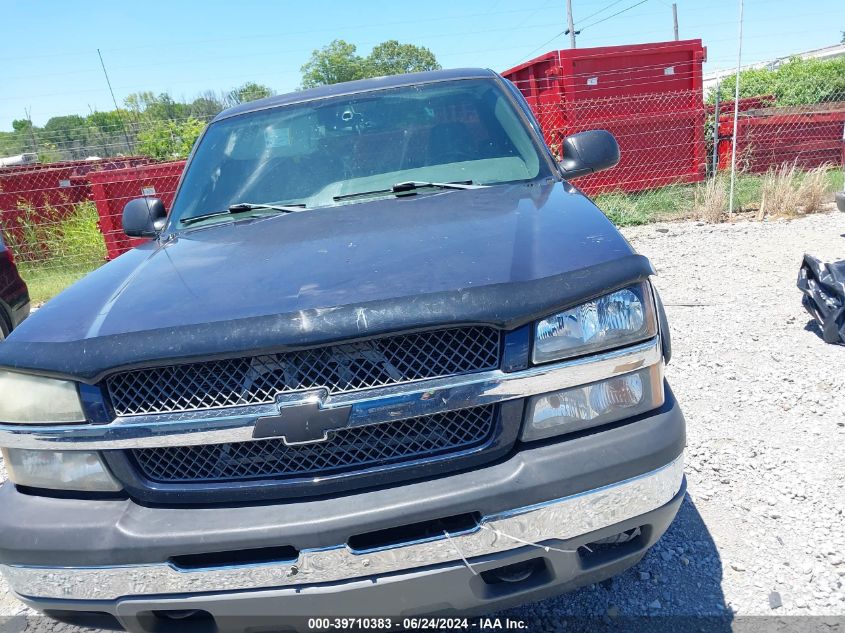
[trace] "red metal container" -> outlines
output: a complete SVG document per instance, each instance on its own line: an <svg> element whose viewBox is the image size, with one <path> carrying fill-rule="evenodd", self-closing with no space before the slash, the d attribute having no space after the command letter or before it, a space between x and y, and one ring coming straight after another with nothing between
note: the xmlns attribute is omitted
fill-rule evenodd
<svg viewBox="0 0 845 633"><path fill-rule="evenodd" d="M5 232L18 237L27 225L56 223L73 211L75 205L91 198L91 191L87 175L93 171L121 168L133 165L152 163L152 159L145 157L128 157L122 158L26 165L0 168L0 225ZM18 254L23 261L40 258L38 252Z"/></svg>
<svg viewBox="0 0 845 633"><path fill-rule="evenodd" d="M808 169L830 163L836 165L845 164L845 101L794 107L778 107L749 110L740 114L737 121L737 169L753 173L764 173L785 163ZM733 117L726 113L720 120L719 133L722 139L719 146L719 169L729 169L732 153Z"/></svg>
<svg viewBox="0 0 845 633"><path fill-rule="evenodd" d="M553 51L502 73L522 91L540 122L547 142L555 152L564 136L588 129L607 129L615 134L620 144L622 158L619 166L601 175L580 180L579 185L592 193L616 189L632 192L679 182L700 181L704 178L706 158L702 80L702 65L707 53L700 39L634 45Z"/></svg>
<svg viewBox="0 0 845 633"><path fill-rule="evenodd" d="M577 179L578 187L591 194L613 191L636 192L662 187L673 184L699 182L704 178L706 156L703 137L704 115L700 109L672 113L655 113L630 119L616 118L569 127L559 132L560 138L576 132L592 129L606 129L614 135L619 143L621 156L619 164L612 169Z"/></svg>
<svg viewBox="0 0 845 633"><path fill-rule="evenodd" d="M104 171L89 174L93 198L100 218L99 222L106 244L108 259L113 259L147 240L129 238L122 231L122 213L124 205L131 199L143 196L152 196L160 198L168 209L172 203L176 189L186 161L176 162L148 165L116 170Z"/></svg>

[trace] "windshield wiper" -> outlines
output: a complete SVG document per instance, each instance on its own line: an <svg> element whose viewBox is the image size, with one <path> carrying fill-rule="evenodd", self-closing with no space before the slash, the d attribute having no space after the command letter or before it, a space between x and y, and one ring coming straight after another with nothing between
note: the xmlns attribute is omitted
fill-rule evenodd
<svg viewBox="0 0 845 633"><path fill-rule="evenodd" d="M185 218L181 220L181 225L189 225L206 219L265 209L288 213L299 212L306 208L306 204L286 205L279 205L260 203L254 203L242 202L230 205L226 211L219 211Z"/></svg>
<svg viewBox="0 0 845 633"><path fill-rule="evenodd" d="M286 213L298 212L306 208L306 204L280 205L264 203L255 203L241 202L228 206L228 213L238 213L246 211L267 209L279 211Z"/></svg>
<svg viewBox="0 0 845 633"><path fill-rule="evenodd" d="M332 197L336 201L374 195L404 193L426 188L453 189L462 190L482 188L486 186L473 184L472 181L438 182L414 181L407 181L394 184L388 189L368 191L342 195Z"/></svg>

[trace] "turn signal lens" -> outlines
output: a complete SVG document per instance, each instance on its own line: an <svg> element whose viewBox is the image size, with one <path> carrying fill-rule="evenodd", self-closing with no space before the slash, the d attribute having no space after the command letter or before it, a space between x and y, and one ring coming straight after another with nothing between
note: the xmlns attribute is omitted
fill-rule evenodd
<svg viewBox="0 0 845 633"><path fill-rule="evenodd" d="M662 362L645 369L573 388L532 397L528 402L526 422L522 435L524 441L535 440L597 426L640 414L661 406L664 401Z"/></svg>
<svg viewBox="0 0 845 633"><path fill-rule="evenodd" d="M99 454L95 452L85 451L59 451L3 448L2 453L10 481L20 486L57 490L112 492L121 491L122 487L106 468Z"/></svg>

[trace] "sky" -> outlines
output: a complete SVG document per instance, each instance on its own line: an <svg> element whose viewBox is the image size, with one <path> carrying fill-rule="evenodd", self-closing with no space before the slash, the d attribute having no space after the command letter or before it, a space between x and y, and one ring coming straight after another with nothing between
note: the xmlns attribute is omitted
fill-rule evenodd
<svg viewBox="0 0 845 633"><path fill-rule="evenodd" d="M228 90L249 80L265 84L280 93L296 89L300 81L300 68L314 50L339 37L355 44L362 55L387 38L429 47L444 67L482 66L501 71L549 50L567 48L565 0L434 0L409 2L402 0L357 0L350 2L319 0L254 0L189 2L182 0L127 2L90 0L84 3L50 0L3 0L0 13L0 130L10 130L12 120L25 118L28 110L35 125L43 125L51 116L114 109L96 51L101 50L118 102L134 91L168 92L176 99L192 99L204 90ZM745 0L743 62L757 62L839 43L845 26L844 0ZM664 41L673 38L671 2L662 0L572 0L579 48ZM736 66L739 0L677 0L681 39L701 38L709 50L704 72Z"/></svg>

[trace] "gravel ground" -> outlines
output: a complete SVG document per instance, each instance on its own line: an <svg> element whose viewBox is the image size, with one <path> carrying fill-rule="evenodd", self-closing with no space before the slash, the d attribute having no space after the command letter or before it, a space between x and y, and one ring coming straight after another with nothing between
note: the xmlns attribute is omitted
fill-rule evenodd
<svg viewBox="0 0 845 633"><path fill-rule="evenodd" d="M633 619L642 616L714 616L709 620L690 619L690 630L744 629L755 622L766 631L804 621L806 630L845 631L845 454L845 348L825 344L801 306L795 280L804 250L827 260L845 257L845 214L832 212L791 221L705 225L689 222L628 228L624 232L639 251L651 258L659 274L657 281L673 328L674 358L666 372L688 421L687 470L689 493L674 524L640 564L613 580L500 614L531 621L531 630L582 630L589 615L591 627L619 630L628 623L642 630L661 618ZM9 596L0 578L0 616L26 615L26 610ZM16 618L4 621L8 631L23 631L27 620ZM30 620L29 631L47 627L45 620ZM672 629L687 628L678 617L670 619ZM71 631L72 627L57 626L54 630Z"/></svg>

